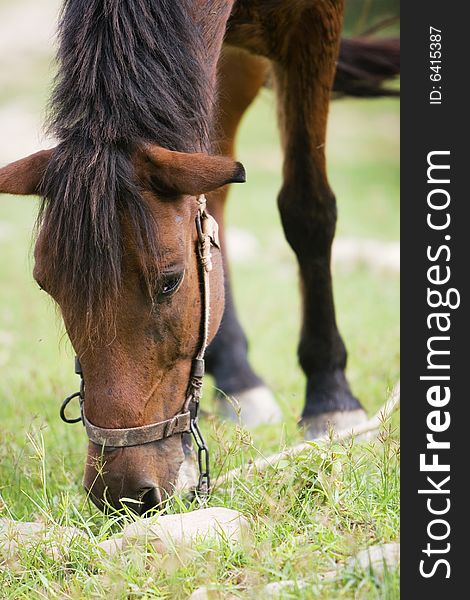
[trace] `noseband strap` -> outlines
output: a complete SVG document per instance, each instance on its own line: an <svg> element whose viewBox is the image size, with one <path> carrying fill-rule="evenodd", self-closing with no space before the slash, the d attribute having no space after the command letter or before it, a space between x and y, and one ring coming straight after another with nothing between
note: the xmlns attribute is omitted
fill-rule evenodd
<svg viewBox="0 0 470 600"><path fill-rule="evenodd" d="M209 335L210 301L210 288L209 273L212 269L211 246L219 247L218 226L215 220L206 211L206 199L203 195L198 198L199 205L196 217L197 243L197 257L203 280L203 287L201 301L202 310L201 321L201 342L198 353L193 360L190 379L184 404L181 411L170 419L139 427L112 429L101 428L91 423L87 418L84 410L85 388L83 375L79 359L76 356L75 371L81 378L81 391L65 399L60 410L61 418L68 423L82 421L90 441L103 448L120 448L137 446L163 440L178 434L191 433L198 447L198 459L200 474L197 490L202 494L208 494L210 490L209 455L207 447L198 425L198 415L199 405L202 395L202 384L205 371L204 356L208 345ZM80 397L81 419L68 419L65 414L65 408L74 397Z"/></svg>
<svg viewBox="0 0 470 600"><path fill-rule="evenodd" d="M137 446L166 439L174 435L183 433L190 432L191 415L189 411L184 413L179 413L170 419L149 425L131 428L117 429L107 429L95 426L83 415L83 421L89 439L98 446L118 448Z"/></svg>

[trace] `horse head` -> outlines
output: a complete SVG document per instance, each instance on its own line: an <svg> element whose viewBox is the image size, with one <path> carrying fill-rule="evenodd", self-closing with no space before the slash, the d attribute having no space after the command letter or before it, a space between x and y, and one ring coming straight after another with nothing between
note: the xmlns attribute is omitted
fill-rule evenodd
<svg viewBox="0 0 470 600"><path fill-rule="evenodd" d="M91 185L100 186L104 174L94 164L87 167L95 172L94 181L82 179L81 190L89 199L83 203L60 184L63 179L70 185L66 152L59 147L29 156L0 170L0 193L40 195L44 197L35 249L34 277L38 283L59 305L70 340L79 359L84 380L83 413L90 439L83 483L96 504L102 509L107 502L118 509L127 498L140 513L159 504L164 496L173 492L184 457L184 435L189 429L189 416L181 420L180 416L188 413L195 375L200 382L200 366L204 349L218 330L224 307L223 265L214 224L204 208L202 196L229 183L245 181L243 166L230 159L201 153L174 152L155 145L147 145L127 153L126 176L117 174L119 193L107 203L104 195L99 199L101 206L93 206ZM138 197L125 200L130 190L136 192ZM93 159L111 161L108 155L98 157ZM204 239L211 247L203 250Z"/></svg>

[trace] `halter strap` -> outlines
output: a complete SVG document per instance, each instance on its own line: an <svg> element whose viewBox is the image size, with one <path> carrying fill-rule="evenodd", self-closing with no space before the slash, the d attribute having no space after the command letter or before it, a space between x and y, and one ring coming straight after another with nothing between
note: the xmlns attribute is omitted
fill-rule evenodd
<svg viewBox="0 0 470 600"><path fill-rule="evenodd" d="M137 427L113 429L101 428L91 423L87 418L84 411L85 385L79 358L75 359L75 371L81 378L81 391L65 399L60 412L63 421L70 423L82 421L90 441L104 448L108 447L119 448L136 446L163 440L177 434L192 433L198 448L198 459L200 475L197 491L205 494L209 493L210 487L209 464L209 456L207 447L198 425L198 411L202 393L202 386L205 369L204 356L208 345L210 317L210 287L209 274L212 268L211 246L220 247L217 221L207 213L205 196L201 195L198 199L199 206L196 217L197 241L197 256L203 280L201 325L202 337L198 353L193 360L190 378L184 404L181 411L169 419L148 425ZM65 414L65 410L70 401L76 397L80 398L81 417L77 419L68 419Z"/></svg>
<svg viewBox="0 0 470 600"><path fill-rule="evenodd" d="M89 440L102 447L110 447L119 448L137 446L162 440L177 434L190 432L190 427L191 415L189 411L188 412L176 414L173 418L156 423L139 427L118 429L107 429L95 426L83 414L83 421Z"/></svg>

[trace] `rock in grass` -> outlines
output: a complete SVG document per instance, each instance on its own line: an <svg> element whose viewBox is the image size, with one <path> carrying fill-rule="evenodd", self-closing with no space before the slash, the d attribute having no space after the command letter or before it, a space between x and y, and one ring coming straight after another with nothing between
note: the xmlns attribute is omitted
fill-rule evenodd
<svg viewBox="0 0 470 600"><path fill-rule="evenodd" d="M140 520L127 526L123 531L122 542L122 549L141 544L151 544L158 553L166 553L179 546L190 546L199 541L216 540L227 540L232 543L242 541L249 536L249 525L247 519L237 511L221 507L214 507L181 514L159 516Z"/></svg>
<svg viewBox="0 0 470 600"><path fill-rule="evenodd" d="M113 537L98 543L98 547L111 557L122 552L123 542L122 538L118 537Z"/></svg>
<svg viewBox="0 0 470 600"><path fill-rule="evenodd" d="M218 600L217 596L213 596L213 599L209 594L209 590L205 587L201 587L197 589L189 596L188 600Z"/></svg>
<svg viewBox="0 0 470 600"><path fill-rule="evenodd" d="M273 599L282 598L284 594L289 592L294 593L301 590L305 590L309 584L305 581L283 580L285 581L273 582L269 583L263 588L262 593L262 598Z"/></svg>
<svg viewBox="0 0 470 600"><path fill-rule="evenodd" d="M212 590L204 586L195 590L187 600L237 600L238 596L228 595L223 591L215 590L217 589Z"/></svg>
<svg viewBox="0 0 470 600"><path fill-rule="evenodd" d="M69 547L73 540L79 537L85 538L84 534L74 527L63 527L52 524L28 522L24 523L2 518L0 521L0 563L14 564L17 560L21 551L39 548L45 551L49 556L55 560L62 560L67 556Z"/></svg>
<svg viewBox="0 0 470 600"><path fill-rule="evenodd" d="M387 543L389 544L375 545L370 547L358 553L350 562L350 567L366 570L370 569L375 575L382 575L387 567L388 570L398 567L400 560L400 543Z"/></svg>
<svg viewBox="0 0 470 600"><path fill-rule="evenodd" d="M166 554L179 547L190 547L199 541L216 540L226 540L232 543L248 540L249 532L249 523L239 512L221 507L214 507L177 515L165 515L139 520L127 526L120 536L112 537L97 545L108 555L119 555L127 549L150 543L158 553ZM0 563L15 563L22 550L39 547L55 560L62 560L67 556L71 541L78 536L86 539L85 534L73 527L63 527L42 523L24 523L12 521L8 519L0 519Z"/></svg>

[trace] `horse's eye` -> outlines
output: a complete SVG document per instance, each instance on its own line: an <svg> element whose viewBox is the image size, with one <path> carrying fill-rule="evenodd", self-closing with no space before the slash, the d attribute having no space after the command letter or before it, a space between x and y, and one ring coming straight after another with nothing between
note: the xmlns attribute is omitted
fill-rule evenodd
<svg viewBox="0 0 470 600"><path fill-rule="evenodd" d="M161 275L161 279L158 288L157 292L157 296L161 298L170 296L177 291L181 284L183 280L184 276L184 271L177 273L165 273Z"/></svg>

